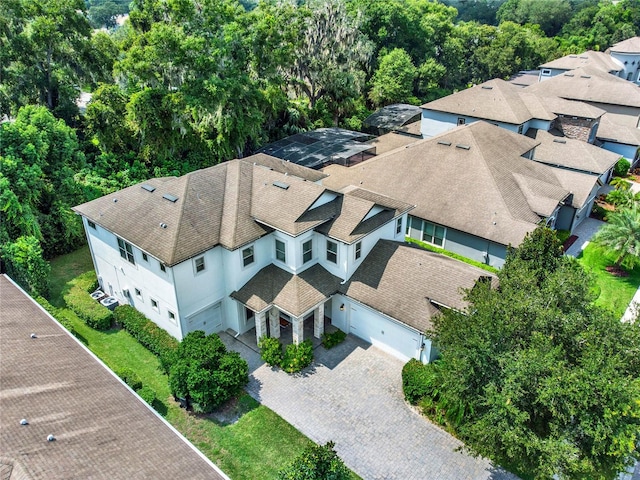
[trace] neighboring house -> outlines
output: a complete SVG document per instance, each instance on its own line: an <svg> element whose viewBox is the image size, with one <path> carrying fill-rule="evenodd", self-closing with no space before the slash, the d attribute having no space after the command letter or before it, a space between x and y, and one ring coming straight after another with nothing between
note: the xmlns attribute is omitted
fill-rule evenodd
<svg viewBox="0 0 640 480"><path fill-rule="evenodd" d="M328 166L323 171L329 176L321 181L327 187L338 190L348 185L357 185L384 195L388 195L417 206L412 211L406 234L411 237L493 266L500 267L504 262L508 245L518 246L526 235L542 223L559 228L569 228L574 221L564 214L564 209L579 210L585 206L565 186L577 176L582 180L597 180L594 176L567 171L563 172L556 168L531 161L535 148L540 142L484 122L477 122L455 129L430 139L426 139L376 157L350 168L337 165Z"/></svg>
<svg viewBox="0 0 640 480"><path fill-rule="evenodd" d="M0 477L7 480L70 479L107 478L116 480L174 478L221 480L229 478L130 389L77 339L73 336L5 275L0 275ZM51 433L56 441L46 440Z"/></svg>
<svg viewBox="0 0 640 480"><path fill-rule="evenodd" d="M422 112L420 107L408 104L393 104L381 108L366 118L363 123L366 129L371 133L377 135L382 135L387 133L399 131L410 134L414 133L410 127L418 122L418 128ZM417 133L419 136L419 127Z"/></svg>
<svg viewBox="0 0 640 480"><path fill-rule="evenodd" d="M579 55L571 54L546 63L540 66L539 81L541 82L549 79L557 75L586 66L591 66L599 69L608 74L618 76L623 70L623 65L609 55L603 52L591 51L587 51Z"/></svg>
<svg viewBox="0 0 640 480"><path fill-rule="evenodd" d="M633 167L638 167L640 163L640 128L614 123L615 117L605 113L602 118L600 127L598 131L597 140L600 145L605 149L614 152L627 159Z"/></svg>
<svg viewBox="0 0 640 480"><path fill-rule="evenodd" d="M178 339L194 329L210 333L230 329L239 335L254 329L256 340L264 335L280 337L282 324L290 327L283 331L295 344L303 340L305 323L313 327L314 336L321 337L326 319L370 341L369 333L350 326L359 320L343 317L344 291L338 302L333 299L359 268L369 262L369 254L380 240L403 241L411 204L357 187L350 187L338 192L319 183L326 174L261 154L239 160L234 160L176 178L157 178L116 192L74 208L82 216L100 286L123 303L129 303ZM375 324L385 331L406 332L386 348L401 358L430 358L422 346L427 340L410 324L380 313ZM448 305L449 297L441 297L436 289L432 295L439 305ZM407 273L423 268L417 260L404 266ZM423 284L420 298L433 288ZM446 278L433 277L435 284L446 282ZM472 269L471 276L481 277L479 270ZM411 300L409 293L398 302ZM412 250L417 259L421 252Z"/></svg>
<svg viewBox="0 0 640 480"><path fill-rule="evenodd" d="M609 48L606 52L622 66L619 76L624 79L640 85L640 37L634 37L618 43Z"/></svg>
<svg viewBox="0 0 640 480"><path fill-rule="evenodd" d="M423 137L428 138L459 126L483 120L513 132L524 134L531 128L548 131L554 128L562 131L566 136L593 143L595 138L600 117L605 113L603 109L540 92L530 91L532 87L522 88L501 79L495 79L423 105L422 124L421 129Z"/></svg>

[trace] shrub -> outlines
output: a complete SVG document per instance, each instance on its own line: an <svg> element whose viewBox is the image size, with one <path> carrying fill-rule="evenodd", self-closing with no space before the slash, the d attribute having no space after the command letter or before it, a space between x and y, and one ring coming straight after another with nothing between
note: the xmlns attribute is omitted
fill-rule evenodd
<svg viewBox="0 0 640 480"><path fill-rule="evenodd" d="M111 327L113 318L113 313L91 297L89 292L95 289L97 283L94 272L87 272L68 282L68 290L64 297L64 301L71 310L89 326L98 330L105 330Z"/></svg>
<svg viewBox="0 0 640 480"><path fill-rule="evenodd" d="M278 473L278 480L349 480L351 477L351 473L334 449L334 442L328 442L324 445L313 445L308 447L287 467Z"/></svg>
<svg viewBox="0 0 640 480"><path fill-rule="evenodd" d="M261 359L270 366L277 367L282 366L283 352L282 344L278 338L264 336L258 341L258 346L261 350Z"/></svg>
<svg viewBox="0 0 640 480"><path fill-rule="evenodd" d="M329 349L343 342L346 338L346 333L341 330L338 330L332 333L326 333L322 335L322 343L325 348Z"/></svg>
<svg viewBox="0 0 640 480"><path fill-rule="evenodd" d="M156 393L152 388L147 385L144 385L143 387L138 390L137 391L138 395L146 402L150 405L153 405L153 403L156 399Z"/></svg>
<svg viewBox="0 0 640 480"><path fill-rule="evenodd" d="M52 316L66 329L75 336L77 336L77 333L69 316L69 312L62 309L59 309L50 304L50 302L43 297L39 296L34 299Z"/></svg>
<svg viewBox="0 0 640 480"><path fill-rule="evenodd" d="M282 363L283 370L288 373L293 373L301 371L304 368L310 365L313 360L313 346L311 340L305 340L298 345L292 344L287 345Z"/></svg>
<svg viewBox="0 0 640 480"><path fill-rule="evenodd" d="M403 368L402 373L403 390L405 398L408 402L415 405L424 397L430 393L435 373L431 367L415 359L410 359Z"/></svg>
<svg viewBox="0 0 640 480"><path fill-rule="evenodd" d="M620 158L614 167L614 175L622 177L626 175L627 175L628 172L631 165L629 161L628 160L624 158Z"/></svg>
<svg viewBox="0 0 640 480"><path fill-rule="evenodd" d="M206 335L201 330L188 333L180 344L176 352L175 360L170 369L169 380L171 391L174 397L186 399L193 407L194 411L201 413L211 412L237 393L248 381L248 363L236 352L228 352L217 334Z"/></svg>
<svg viewBox="0 0 640 480"><path fill-rule="evenodd" d="M130 305L117 306L114 312L115 321L120 325L145 347L160 358L161 366L167 374L174 360L174 355L180 343L166 331L145 317L145 316Z"/></svg>
<svg viewBox="0 0 640 480"><path fill-rule="evenodd" d="M135 391L141 390L142 386L142 382L136 373L131 369L126 367L121 369L115 370L115 373L131 388Z"/></svg>

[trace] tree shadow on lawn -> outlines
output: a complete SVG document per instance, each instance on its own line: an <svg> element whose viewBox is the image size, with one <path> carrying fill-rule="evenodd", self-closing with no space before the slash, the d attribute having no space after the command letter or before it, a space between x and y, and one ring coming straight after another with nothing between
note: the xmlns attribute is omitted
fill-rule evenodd
<svg viewBox="0 0 640 480"><path fill-rule="evenodd" d="M224 404L213 412L208 414L192 414L199 418L211 421L220 426L226 426L234 424L238 422L242 416L259 407L260 406L259 402L249 395L247 392L243 391L243 392L224 403Z"/></svg>

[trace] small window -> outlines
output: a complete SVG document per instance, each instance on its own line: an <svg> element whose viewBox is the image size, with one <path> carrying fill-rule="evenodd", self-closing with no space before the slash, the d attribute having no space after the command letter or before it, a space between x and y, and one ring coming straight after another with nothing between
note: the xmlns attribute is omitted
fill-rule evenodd
<svg viewBox="0 0 640 480"><path fill-rule="evenodd" d="M362 251L361 246L362 248L361 242L357 242L355 245L355 259L357 260L361 258L361 253Z"/></svg>
<svg viewBox="0 0 640 480"><path fill-rule="evenodd" d="M146 262L148 261L148 257L146 253L143 252L142 255L142 259Z"/></svg>
<svg viewBox="0 0 640 480"><path fill-rule="evenodd" d="M159 306L158 302L154 299L152 299L150 300L152 308L156 311L159 312Z"/></svg>
<svg viewBox="0 0 640 480"><path fill-rule="evenodd" d="M169 319L173 324L177 324L176 317L174 313L170 311L168 311L167 310Z"/></svg>
<svg viewBox="0 0 640 480"><path fill-rule="evenodd" d="M436 225L430 222L425 221L423 222L422 241L423 241L442 247L444 239L445 234L445 230L443 226Z"/></svg>
<svg viewBox="0 0 640 480"><path fill-rule="evenodd" d="M307 262L311 261L312 257L313 257L312 244L312 240L307 240L309 241L304 242L302 246L303 254L303 263L307 263Z"/></svg>
<svg viewBox="0 0 640 480"><path fill-rule="evenodd" d="M337 243L329 240L327 240L327 256L327 260L333 263L337 263Z"/></svg>
<svg viewBox="0 0 640 480"><path fill-rule="evenodd" d="M160 263L160 269L162 272L166 272L166 266L162 263Z"/></svg>
<svg viewBox="0 0 640 480"><path fill-rule="evenodd" d="M457 125L460 126L460 125L464 125L466 122L465 118L461 117L458 117L457 121Z"/></svg>
<svg viewBox="0 0 640 480"><path fill-rule="evenodd" d="M282 262L286 262L286 253L285 244L283 241L276 239L275 241L275 245L276 259Z"/></svg>
<svg viewBox="0 0 640 480"><path fill-rule="evenodd" d="M253 263L254 263L255 258L254 257L254 247L252 246L246 248L242 250L242 256L243 266L245 267Z"/></svg>
<svg viewBox="0 0 640 480"><path fill-rule="evenodd" d="M199 257L194 260L195 269L196 273L200 273L204 271L206 267L205 266L205 261L204 257Z"/></svg>
<svg viewBox="0 0 640 480"><path fill-rule="evenodd" d="M401 217L396 220L396 235L400 234L402 231L402 217Z"/></svg>
<svg viewBox="0 0 640 480"><path fill-rule="evenodd" d="M549 76L551 74L551 70L549 69L542 69L541 74L544 76Z"/></svg>
<svg viewBox="0 0 640 480"><path fill-rule="evenodd" d="M523 132L523 125L519 125L518 130L518 134L522 134Z"/></svg>
<svg viewBox="0 0 640 480"><path fill-rule="evenodd" d="M135 261L133 252L132 245L119 238L118 237L117 241L121 257L127 260L131 263L135 265Z"/></svg>
<svg viewBox="0 0 640 480"><path fill-rule="evenodd" d="M137 298L141 300L143 299L142 294L140 289L136 288L135 287L134 291Z"/></svg>
<svg viewBox="0 0 640 480"><path fill-rule="evenodd" d="M87 222L89 227L95 230L96 229L96 225L93 221L89 220Z"/></svg>

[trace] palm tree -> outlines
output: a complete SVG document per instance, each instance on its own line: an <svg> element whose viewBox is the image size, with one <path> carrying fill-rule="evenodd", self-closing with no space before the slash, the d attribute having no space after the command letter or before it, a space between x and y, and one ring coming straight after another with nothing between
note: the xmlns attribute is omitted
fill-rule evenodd
<svg viewBox="0 0 640 480"><path fill-rule="evenodd" d="M608 214L608 223L601 228L594 237L593 241L608 250L615 253L617 257L615 265L618 269L626 260L629 265L633 265L639 260L640 252L640 212L635 204L631 208L624 208L617 212Z"/></svg>

